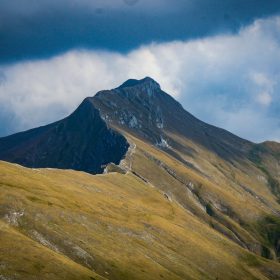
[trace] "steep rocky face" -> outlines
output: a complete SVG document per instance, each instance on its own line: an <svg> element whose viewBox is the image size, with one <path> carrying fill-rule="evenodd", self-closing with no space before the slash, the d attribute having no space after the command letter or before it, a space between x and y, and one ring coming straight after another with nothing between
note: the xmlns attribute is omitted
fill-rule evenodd
<svg viewBox="0 0 280 280"><path fill-rule="evenodd" d="M91 100L96 107L99 108L104 119L108 122L116 125L124 129L132 131L146 139L155 142L160 139L161 130L163 127L163 117L162 106L158 102L158 96L155 95L161 93L160 86L151 79L147 78L139 81L135 80L129 80L119 87L110 91L102 91L96 94Z"/></svg>
<svg viewBox="0 0 280 280"><path fill-rule="evenodd" d="M199 120L186 111L180 104L169 95L160 89L160 85L152 79L148 77L141 80L129 80L117 88L112 90L99 92L97 95L90 99L95 106L99 108L104 119L108 123L130 132L144 139L149 141L153 144L163 148L167 148L171 146L180 150L184 150L171 135L182 136L216 153L221 157L229 159L244 156L249 151L253 144L234 135L227 131L205 123Z"/></svg>
<svg viewBox="0 0 280 280"><path fill-rule="evenodd" d="M125 154L128 148L128 144L124 137L107 127L106 123L102 119L98 111L88 99L85 99L75 112L68 117L55 123L10 136L0 139L0 159L30 167L46 167L81 170L91 173L102 173L105 165L111 162L118 164Z"/></svg>

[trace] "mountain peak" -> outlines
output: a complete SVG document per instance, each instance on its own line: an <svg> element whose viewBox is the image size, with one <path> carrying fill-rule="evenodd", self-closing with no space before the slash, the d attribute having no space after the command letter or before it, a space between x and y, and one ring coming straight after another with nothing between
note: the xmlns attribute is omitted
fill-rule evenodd
<svg viewBox="0 0 280 280"><path fill-rule="evenodd" d="M129 79L117 88L117 89L121 89L133 87L145 87L156 90L160 90L160 85L153 79L149 77L145 77L145 78L139 80L135 79Z"/></svg>

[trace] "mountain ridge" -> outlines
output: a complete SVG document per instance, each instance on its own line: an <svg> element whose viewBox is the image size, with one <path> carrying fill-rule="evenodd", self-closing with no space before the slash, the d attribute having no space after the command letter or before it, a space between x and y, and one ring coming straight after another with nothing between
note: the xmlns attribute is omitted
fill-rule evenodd
<svg viewBox="0 0 280 280"><path fill-rule="evenodd" d="M38 142L36 145L37 134L42 135L47 130L69 120L74 118L78 111L82 109L83 105L87 103L91 104L91 109L84 110L82 123L87 120L87 115L91 115L91 110L97 115L99 114L108 129L108 134L118 135L121 139L123 130L133 134L158 147L164 149L171 154L176 157L176 150L185 154L192 153L193 149L184 144L178 142L175 138L185 138L212 151L222 158L231 161L235 158L253 159L251 156L260 146L270 150L271 145L264 143L257 144L237 136L226 130L206 123L200 120L185 110L181 104L172 97L163 91L158 83L149 76L139 80L135 79L129 79L118 87L111 90L103 90L98 92L92 97L85 98L75 111L67 117L54 123L4 137L0 138L0 159L16 163L22 164L28 167L44 167L67 168L87 171L93 173L102 173L105 165L111 161L118 164L124 158L128 148L128 144L123 141L119 148L121 151L117 157L103 161L99 160L99 165L91 168L82 164L79 166L73 163L73 157L67 164L67 152L62 157L65 162L60 164L59 161L54 162L37 158L32 149L32 147L38 147ZM75 124L71 127L67 127L70 133L77 134ZM45 153L49 154L50 147L45 145ZM57 132L53 132L52 135L46 137L58 137ZM90 149L94 150L93 144L88 143ZM76 147L76 152L81 153L80 148ZM30 151L25 151L27 146L31 147ZM100 159L108 155L98 155ZM87 127L95 126L89 122ZM85 131L83 131L84 137L87 138ZM177 152L177 158L182 158L180 157ZM32 143L33 139L35 139L35 143ZM37 157L43 157L45 156L39 155ZM114 147L118 150L118 146ZM44 142L49 141L45 139Z"/></svg>

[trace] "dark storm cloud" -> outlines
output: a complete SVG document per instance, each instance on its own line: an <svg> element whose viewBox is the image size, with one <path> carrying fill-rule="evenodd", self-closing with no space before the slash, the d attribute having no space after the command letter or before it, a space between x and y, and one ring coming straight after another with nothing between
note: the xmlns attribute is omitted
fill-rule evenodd
<svg viewBox="0 0 280 280"><path fill-rule="evenodd" d="M228 32L235 32L242 26L248 24L257 18L280 13L280 0L210 0L96 0L63 0L59 1L49 0L36 1L32 0L0 0L0 63L15 61L19 59L46 57L74 48L104 49L124 52L153 41L162 42L173 40L184 40Z"/></svg>

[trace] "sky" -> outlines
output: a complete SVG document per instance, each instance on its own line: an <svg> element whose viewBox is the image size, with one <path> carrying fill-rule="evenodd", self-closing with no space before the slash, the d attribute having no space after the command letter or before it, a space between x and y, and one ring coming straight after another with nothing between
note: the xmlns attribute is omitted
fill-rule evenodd
<svg viewBox="0 0 280 280"><path fill-rule="evenodd" d="M0 0L0 136L4 136L17 132L53 122L70 114L86 96L93 96L98 90L115 88L129 78L152 77L161 84L162 89L181 102L185 109L204 121L226 129L244 138L257 142L268 140L280 141L280 0L274 0L80 0Z"/></svg>

